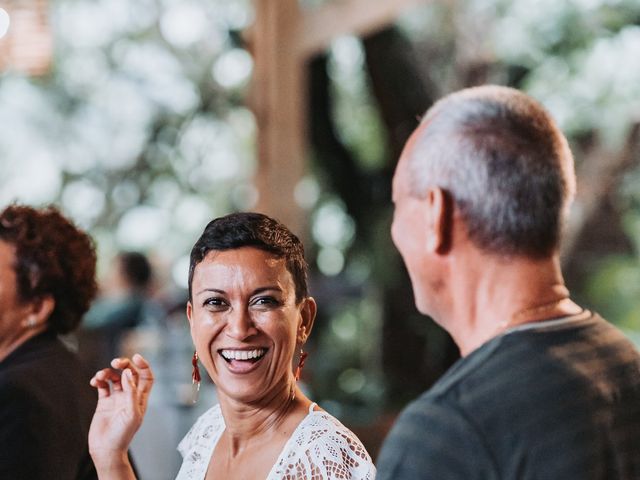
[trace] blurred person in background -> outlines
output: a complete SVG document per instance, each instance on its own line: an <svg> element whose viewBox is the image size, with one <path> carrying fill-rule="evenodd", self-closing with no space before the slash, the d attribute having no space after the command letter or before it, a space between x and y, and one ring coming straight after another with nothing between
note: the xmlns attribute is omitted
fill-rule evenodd
<svg viewBox="0 0 640 480"><path fill-rule="evenodd" d="M177 476L178 480L231 479L374 479L375 469L364 447L353 433L304 395L297 383L305 358L302 349L311 331L316 313L316 302L308 294L306 265L302 243L285 226L262 214L238 213L216 219L209 223L191 251L187 312L194 346L194 378L199 381L197 361L201 361L216 386L219 402L200 417L178 446L184 461ZM143 419L153 379L149 364L138 354L131 359L121 358L112 361L113 368L98 371L90 383L98 389L99 400L89 436L90 449L101 479L135 479L125 452Z"/></svg>
<svg viewBox="0 0 640 480"><path fill-rule="evenodd" d="M574 303L563 281L559 256L562 227L576 187L573 160L566 139L544 108L532 98L509 87L485 86L464 90L445 97L431 108L404 148L393 181L394 218L391 235L408 269L418 310L430 316L452 335L463 357L431 388L404 410L387 438L378 459L378 478L384 480L425 479L519 479L640 480L640 354L619 330L594 313Z"/></svg>
<svg viewBox="0 0 640 480"><path fill-rule="evenodd" d="M98 478L88 451L87 439L91 418L97 399L82 371L78 358L59 339L59 334L67 334L77 328L97 291L95 276L96 256L92 240L52 207L37 209L26 206L11 205L0 212L0 478L8 480L65 480Z"/></svg>
<svg viewBox="0 0 640 480"><path fill-rule="evenodd" d="M100 288L100 296L87 313L80 336L80 354L89 372L93 373L103 365L107 364L113 358L123 355L123 341L134 329L150 319L159 320L164 319L164 313L157 303L151 300L150 289L153 278L152 266L145 254L134 251L122 251L114 258L107 275Z"/></svg>

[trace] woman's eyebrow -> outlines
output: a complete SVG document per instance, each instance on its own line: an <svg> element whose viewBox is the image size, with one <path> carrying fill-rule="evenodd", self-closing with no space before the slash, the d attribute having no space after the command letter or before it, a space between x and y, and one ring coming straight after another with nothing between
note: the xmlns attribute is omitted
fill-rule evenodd
<svg viewBox="0 0 640 480"><path fill-rule="evenodd" d="M282 292L282 288L277 285L260 287L252 291L251 295L254 295L266 292L267 291L271 291ZM225 290L214 288L205 288L195 293L199 295L203 293L218 293L224 295L227 293Z"/></svg>
<svg viewBox="0 0 640 480"><path fill-rule="evenodd" d="M201 290L197 292L196 291L196 295L199 295L203 293L210 292L222 294L226 294L227 293L223 290L214 288L205 288Z"/></svg>
<svg viewBox="0 0 640 480"><path fill-rule="evenodd" d="M256 289L252 292L252 295L256 295L267 291L271 291L282 292L282 288L277 285L273 286L270 286L260 287Z"/></svg>

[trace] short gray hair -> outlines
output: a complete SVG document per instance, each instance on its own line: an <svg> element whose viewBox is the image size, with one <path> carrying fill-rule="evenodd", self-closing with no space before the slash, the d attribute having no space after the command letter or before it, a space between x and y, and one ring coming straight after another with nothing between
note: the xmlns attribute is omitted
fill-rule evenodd
<svg viewBox="0 0 640 480"><path fill-rule="evenodd" d="M460 211L472 241L479 247L490 252L505 255L547 256L558 248L564 219L575 190L575 178L572 155L566 139L551 117L540 104L528 96L512 88L493 86L485 86L462 90L441 99L427 113L409 160L412 194L422 198L431 186L440 187L450 195Z"/></svg>

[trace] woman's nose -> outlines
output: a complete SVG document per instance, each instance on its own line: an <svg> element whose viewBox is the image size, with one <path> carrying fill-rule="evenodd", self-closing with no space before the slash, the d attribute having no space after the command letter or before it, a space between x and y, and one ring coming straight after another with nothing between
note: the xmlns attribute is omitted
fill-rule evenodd
<svg viewBox="0 0 640 480"><path fill-rule="evenodd" d="M253 320L246 308L241 309L235 309L228 315L226 330L227 335L233 339L241 341L246 339L257 333Z"/></svg>

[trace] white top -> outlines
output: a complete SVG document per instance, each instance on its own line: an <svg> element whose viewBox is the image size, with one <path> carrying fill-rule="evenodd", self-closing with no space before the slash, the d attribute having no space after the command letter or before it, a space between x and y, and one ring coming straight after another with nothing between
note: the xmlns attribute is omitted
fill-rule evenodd
<svg viewBox="0 0 640 480"><path fill-rule="evenodd" d="M376 469L364 447L356 436L336 419L325 411L314 411L315 403L310 406L308 414L295 429L272 468L266 480L294 479L299 480L342 480L346 479L359 480L375 480ZM225 427L220 405L216 405L202 415L179 444L178 449L184 459L176 480L204 480L213 451Z"/></svg>

